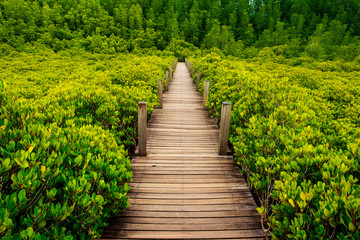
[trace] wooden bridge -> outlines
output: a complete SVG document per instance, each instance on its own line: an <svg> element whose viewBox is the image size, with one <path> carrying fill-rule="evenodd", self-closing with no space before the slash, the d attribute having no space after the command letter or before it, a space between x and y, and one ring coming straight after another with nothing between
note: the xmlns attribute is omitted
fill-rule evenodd
<svg viewBox="0 0 360 240"><path fill-rule="evenodd" d="M184 63L178 63L173 79L170 83L169 90L164 96L162 109L155 110L148 124L147 133L147 156L133 158L134 175L129 195L131 205L125 212L114 218L110 219L109 225L102 235L103 239L264 239L264 234L260 222L260 216L256 210L256 205L250 192L237 168L235 160L230 156L218 156L218 146L219 128L209 116L208 112L203 110L202 99L195 90L195 86Z"/></svg>

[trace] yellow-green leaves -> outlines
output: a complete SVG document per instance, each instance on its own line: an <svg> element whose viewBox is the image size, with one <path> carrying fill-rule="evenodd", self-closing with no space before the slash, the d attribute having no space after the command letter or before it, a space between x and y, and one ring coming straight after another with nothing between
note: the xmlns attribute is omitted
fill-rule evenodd
<svg viewBox="0 0 360 240"><path fill-rule="evenodd" d="M152 112L157 103L156 84L157 79L161 78L172 61L172 56L165 59L157 57L139 57L132 55L119 55L106 58L102 55L71 56L49 53L46 61L38 60L45 56L23 53L21 57L15 57L1 60L7 67L0 74L11 87L4 91L5 81L0 81L0 238L11 239L15 236L20 236L26 239L81 239L85 236L98 237L100 229L104 227L109 216L123 210L129 206L127 194L129 187L126 182L131 181L132 175L128 152L134 151L137 137L137 102L142 101L148 102L148 114ZM15 69L24 69L20 75L14 76Z"/></svg>
<svg viewBox="0 0 360 240"><path fill-rule="evenodd" d="M203 79L210 79L212 83L209 96L209 110L213 117L219 118L222 100L234 103L231 121L230 141L233 145L238 164L247 177L249 187L256 193L261 206L257 209L260 214L264 215L275 239L326 239L332 235L341 239L351 235L360 239L359 226L360 218L359 157L360 133L359 126L360 106L356 103L360 98L360 75L356 72L345 74L312 70L267 62L262 63L236 60L232 61L224 59L213 53L203 58L190 60L201 73Z"/></svg>
<svg viewBox="0 0 360 240"><path fill-rule="evenodd" d="M295 208L295 204L293 200L291 199L288 200L290 204L293 208Z"/></svg>
<svg viewBox="0 0 360 240"><path fill-rule="evenodd" d="M265 213L265 210L263 206L257 208L258 213L262 215L263 214Z"/></svg>

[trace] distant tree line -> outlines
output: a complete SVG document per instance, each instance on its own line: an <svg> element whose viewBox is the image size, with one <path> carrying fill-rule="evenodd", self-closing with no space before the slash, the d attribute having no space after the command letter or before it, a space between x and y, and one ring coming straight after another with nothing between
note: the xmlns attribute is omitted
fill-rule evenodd
<svg viewBox="0 0 360 240"><path fill-rule="evenodd" d="M77 47L96 52L122 52L131 51L137 48L153 48L164 50L172 40L181 40L203 49L219 48L226 54L239 55L243 49L248 47L259 48L286 45L292 55L305 51L310 55L316 58L335 55L345 55L350 59L359 53L360 17L360 0L1 0L0 5L0 42L7 44L20 50L26 43L44 45L56 51L69 48Z"/></svg>

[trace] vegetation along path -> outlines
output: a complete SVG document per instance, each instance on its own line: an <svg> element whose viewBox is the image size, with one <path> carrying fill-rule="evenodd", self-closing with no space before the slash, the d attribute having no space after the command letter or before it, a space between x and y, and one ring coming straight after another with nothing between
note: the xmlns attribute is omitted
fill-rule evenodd
<svg viewBox="0 0 360 240"><path fill-rule="evenodd" d="M260 223L260 216L256 210L256 205L250 192L242 176L238 171L236 163L231 156L218 156L217 149L219 130L217 125L213 122L206 111L202 109L202 99L195 90L195 86L184 63L178 63L173 79L169 86L169 90L164 96L163 109L156 109L148 123L147 142L148 153L147 157L137 157L133 160L134 176L129 195L131 206L121 215L111 219L108 227L103 234L103 239L249 239L263 239L264 235Z"/></svg>

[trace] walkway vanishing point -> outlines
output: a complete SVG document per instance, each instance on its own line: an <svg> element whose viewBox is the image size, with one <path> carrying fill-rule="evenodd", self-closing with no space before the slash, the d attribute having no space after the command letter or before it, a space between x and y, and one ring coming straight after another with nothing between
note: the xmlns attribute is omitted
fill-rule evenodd
<svg viewBox="0 0 360 240"><path fill-rule="evenodd" d="M164 94L163 109L158 109L154 111L148 124L147 137L147 157L135 157L132 162L134 175L129 194L131 206L117 217L110 219L109 224L102 235L103 239L264 239L264 233L261 228L260 217L256 210L256 205L250 192L232 156L218 156L217 151L219 129L209 116L208 112L202 109L202 99L196 91L188 70L183 62L179 62L174 73L173 79L169 86L169 91Z"/></svg>

